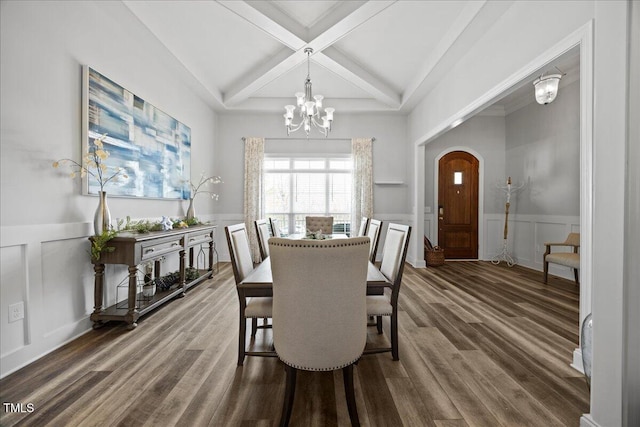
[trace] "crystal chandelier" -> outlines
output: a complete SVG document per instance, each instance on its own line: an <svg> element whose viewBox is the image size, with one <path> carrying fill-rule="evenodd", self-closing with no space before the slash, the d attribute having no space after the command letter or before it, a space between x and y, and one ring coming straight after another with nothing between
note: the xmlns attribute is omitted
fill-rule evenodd
<svg viewBox="0 0 640 427"><path fill-rule="evenodd" d="M325 115L321 117L322 102L324 97L321 95L312 96L312 85L310 77L310 55L314 50L308 46L304 51L307 55L308 74L305 83L305 92L299 92L295 94L297 106L299 110L298 114L300 118L300 123L293 123L296 106L290 105L285 106L286 113L284 115L287 131L287 135L298 130L298 129L303 128L308 138L312 126L317 129L326 137L331 130L331 126L333 119L334 108L324 108Z"/></svg>

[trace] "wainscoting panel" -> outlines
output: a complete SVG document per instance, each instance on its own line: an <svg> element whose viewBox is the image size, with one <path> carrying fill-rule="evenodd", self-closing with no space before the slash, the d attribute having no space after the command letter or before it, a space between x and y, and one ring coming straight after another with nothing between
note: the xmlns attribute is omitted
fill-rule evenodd
<svg viewBox="0 0 640 427"><path fill-rule="evenodd" d="M89 223L68 223L64 224L41 224L0 228L0 250L2 265L2 318L0 322L0 335L2 343L2 351L0 355L0 376L3 377L46 354L91 329L88 314L93 310L93 276L89 259L87 238L92 234L93 225ZM8 323L8 307L21 301L24 305L24 319Z"/></svg>
<svg viewBox="0 0 640 427"><path fill-rule="evenodd" d="M45 336L49 336L57 330L86 317L93 311L93 288L94 277L92 265L89 261L90 244L86 238L73 239L44 242L41 247L43 279L42 288L42 299L45 303L47 313L44 328Z"/></svg>
<svg viewBox="0 0 640 427"><path fill-rule="evenodd" d="M510 215L508 230L508 252L520 265L543 272L543 258L545 250L545 242L560 242L565 240L569 232L580 232L580 218L576 216L524 215ZM491 260L503 248L504 214L485 214L485 260ZM573 281L573 271L569 268L550 264L550 273Z"/></svg>
<svg viewBox="0 0 640 427"><path fill-rule="evenodd" d="M26 293L26 267L24 257L24 245L3 247L0 251L0 265L2 265L0 281L0 322L2 334L1 339L0 357L16 351L28 344L28 331L26 319L9 322L9 306L19 302L23 302L25 313L27 308Z"/></svg>
<svg viewBox="0 0 640 427"><path fill-rule="evenodd" d="M533 224L529 221L525 221L516 219L513 222L509 221L508 238L509 243L514 253L517 253L518 262L522 265L531 264L534 257L534 245Z"/></svg>

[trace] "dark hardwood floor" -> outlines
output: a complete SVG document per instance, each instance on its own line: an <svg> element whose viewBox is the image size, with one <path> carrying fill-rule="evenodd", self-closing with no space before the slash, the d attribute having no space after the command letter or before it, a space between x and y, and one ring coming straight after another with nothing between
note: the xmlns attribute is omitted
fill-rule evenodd
<svg viewBox="0 0 640 427"><path fill-rule="evenodd" d="M356 395L361 424L372 426L578 426L580 414L589 413L589 392L583 376L569 366L578 343L578 291L573 282L553 277L547 286L541 284L542 273L519 267L495 266L487 262L448 262L442 267L417 270L406 266L400 300L400 361L392 362L390 353L364 356L355 368ZM177 299L142 318L137 329L128 332L123 324L115 323L85 335L0 381L1 402L33 404L34 412L1 413L0 425L59 426L175 426L270 426L278 423L284 392L285 375L283 365L275 358L248 357L243 367L236 367L238 302L230 264L221 264L219 275L189 291L185 298ZM323 373L300 372L291 425L310 426L349 425L349 421L340 371ZM271 330L260 330L253 347L271 346ZM374 327L369 328L369 344L387 339L388 322L385 318L385 335L378 336Z"/></svg>

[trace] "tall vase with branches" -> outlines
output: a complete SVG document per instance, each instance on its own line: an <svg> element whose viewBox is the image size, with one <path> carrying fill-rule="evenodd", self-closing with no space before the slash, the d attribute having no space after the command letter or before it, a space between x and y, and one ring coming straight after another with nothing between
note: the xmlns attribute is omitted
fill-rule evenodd
<svg viewBox="0 0 640 427"><path fill-rule="evenodd" d="M123 168L109 166L104 163L109 156L109 152L104 149L104 144L107 134L103 134L97 138L95 138L80 162L67 158L65 158L55 161L52 166L58 168L65 165L71 169L69 176L72 178L79 176L83 178L88 175L94 178L98 183L100 187L99 196L101 200L94 216L94 230L96 235L100 235L104 232L109 231L111 227L111 220L110 213L106 204L106 197L105 186L109 183L128 178Z"/></svg>
<svg viewBox="0 0 640 427"><path fill-rule="evenodd" d="M189 205L187 210L186 217L188 221L193 221L195 218L195 213L194 200L197 195L203 193L209 194L213 200L218 200L219 197L218 194L208 189L209 185L219 184L223 182L220 176L206 176L203 171L197 184L189 180L189 182L191 193L189 200Z"/></svg>

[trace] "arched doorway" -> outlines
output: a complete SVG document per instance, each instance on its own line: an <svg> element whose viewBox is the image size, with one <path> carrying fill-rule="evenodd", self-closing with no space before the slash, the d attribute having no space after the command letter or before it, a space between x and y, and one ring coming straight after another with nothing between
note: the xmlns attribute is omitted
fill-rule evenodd
<svg viewBox="0 0 640 427"><path fill-rule="evenodd" d="M438 159L438 208L437 212L438 224L438 243L444 250L446 259L478 259L479 177L479 160L471 153L464 151L451 151Z"/></svg>

